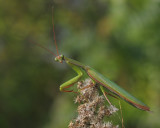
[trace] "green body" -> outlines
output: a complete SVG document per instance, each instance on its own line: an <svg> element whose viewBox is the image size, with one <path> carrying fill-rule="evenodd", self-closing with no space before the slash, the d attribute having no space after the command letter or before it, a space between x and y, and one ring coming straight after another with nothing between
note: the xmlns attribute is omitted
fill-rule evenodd
<svg viewBox="0 0 160 128"><path fill-rule="evenodd" d="M61 62L61 64L64 60L70 67L71 65L72 69L76 71L78 75L70 80L64 83L60 86L60 91L71 92L64 89L68 88L74 84L79 81L83 74L82 70L84 70L87 75L93 80L95 84L99 84L100 86L101 91L105 94L105 89L106 89L111 93L121 98L126 101L130 104L137 108L148 111L150 111L150 108L148 107L142 102L130 94L115 83L110 80L102 75L92 68L81 63L72 59L66 57L62 55L55 57L55 60Z"/></svg>

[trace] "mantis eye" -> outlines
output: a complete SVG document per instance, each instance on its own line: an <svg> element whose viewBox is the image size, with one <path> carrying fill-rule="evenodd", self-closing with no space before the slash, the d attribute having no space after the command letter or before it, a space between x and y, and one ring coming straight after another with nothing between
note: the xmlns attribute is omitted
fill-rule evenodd
<svg viewBox="0 0 160 128"><path fill-rule="evenodd" d="M55 57L55 61L58 61L57 57L56 59Z"/></svg>

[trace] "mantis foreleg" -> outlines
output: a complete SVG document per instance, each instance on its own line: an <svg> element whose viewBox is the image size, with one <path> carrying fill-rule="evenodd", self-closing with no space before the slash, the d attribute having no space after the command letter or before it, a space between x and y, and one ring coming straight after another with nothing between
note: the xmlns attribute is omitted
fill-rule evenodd
<svg viewBox="0 0 160 128"><path fill-rule="evenodd" d="M60 86L60 91L67 92L73 92L73 90L65 90L65 89L70 87L74 85L75 83L79 81L83 74L80 68L68 62L67 64L69 64L72 68L75 72L76 71L77 74L79 74L75 77L66 82L61 85Z"/></svg>

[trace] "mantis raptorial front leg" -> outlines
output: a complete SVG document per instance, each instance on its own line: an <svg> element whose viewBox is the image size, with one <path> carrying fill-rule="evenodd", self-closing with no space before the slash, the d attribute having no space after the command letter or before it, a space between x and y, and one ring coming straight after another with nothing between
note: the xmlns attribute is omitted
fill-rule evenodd
<svg viewBox="0 0 160 128"><path fill-rule="evenodd" d="M72 86L79 81L83 74L80 68L68 62L67 64L69 64L72 68L78 75L75 77L69 80L61 85L60 86L60 91L67 92L75 92L72 90L66 90L64 89L68 88Z"/></svg>

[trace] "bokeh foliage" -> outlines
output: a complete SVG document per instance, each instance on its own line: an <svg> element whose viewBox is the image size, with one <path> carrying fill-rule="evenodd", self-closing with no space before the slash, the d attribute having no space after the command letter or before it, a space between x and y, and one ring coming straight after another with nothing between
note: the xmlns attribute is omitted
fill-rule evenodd
<svg viewBox="0 0 160 128"><path fill-rule="evenodd" d="M34 46L31 42L37 42L48 48L56 52L53 44L52 19L52 7L54 7L54 19L57 42L60 52L85 64L89 65L109 78L117 83L150 106L154 113L145 112L134 108L123 101L122 104L123 114L126 127L133 128L149 128L153 127L156 128L160 127L159 119L160 111L160 76L160 17L160 4L159 0L83 0L29 0L25 1L19 0L0 0L0 81L0 128L65 128L68 124L75 114L76 106L73 102L74 94L62 93L59 92L59 85L75 75L72 70L65 65L55 63L52 56L44 50ZM111 98L113 104L117 102L116 100Z"/></svg>

